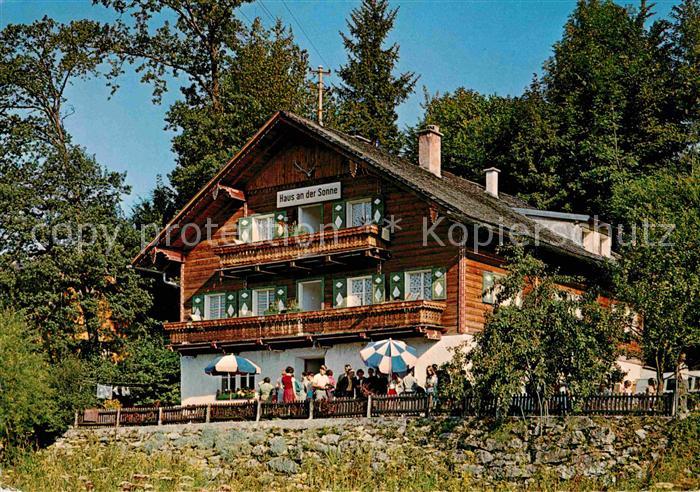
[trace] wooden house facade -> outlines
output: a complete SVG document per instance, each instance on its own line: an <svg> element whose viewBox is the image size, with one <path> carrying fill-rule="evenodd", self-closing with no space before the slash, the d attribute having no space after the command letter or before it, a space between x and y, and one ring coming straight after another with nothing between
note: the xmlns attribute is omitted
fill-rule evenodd
<svg viewBox="0 0 700 492"><path fill-rule="evenodd" d="M291 113L276 113L135 259L134 266L162 271L179 279L179 320L164 324L173 349L181 353L182 403L211 402L222 386L251 387L268 375L274 382L286 366L294 366L296 375L324 364L340 372L346 363L363 368L358 352L368 341L392 337L402 339L417 349L419 360L415 373L420 377L428 365L449 359L449 348L468 340L482 327L494 301L488 288L503 271L496 249L504 235L514 233L535 240L537 254L573 273L594 273L602 258L573 239L537 227L537 222L522 211L518 201L440 170L440 133L432 127L421 134L420 163L411 163L385 153L362 139L328 129ZM262 368L262 375L229 381L205 375L204 368L223 352L246 356Z"/></svg>

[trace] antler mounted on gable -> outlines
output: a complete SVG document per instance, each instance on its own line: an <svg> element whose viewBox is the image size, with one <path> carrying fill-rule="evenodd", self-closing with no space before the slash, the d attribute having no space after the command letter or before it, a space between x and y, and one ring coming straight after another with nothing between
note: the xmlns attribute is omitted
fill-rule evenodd
<svg viewBox="0 0 700 492"><path fill-rule="evenodd" d="M315 164L312 168L307 169L303 167L295 160L293 163L294 167L299 171L307 176L307 178L311 179L313 175L315 172L316 168Z"/></svg>

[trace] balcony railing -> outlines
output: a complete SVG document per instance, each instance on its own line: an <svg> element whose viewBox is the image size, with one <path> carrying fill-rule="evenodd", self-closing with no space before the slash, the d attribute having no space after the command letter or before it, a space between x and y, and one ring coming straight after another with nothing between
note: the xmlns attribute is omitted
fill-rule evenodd
<svg viewBox="0 0 700 492"><path fill-rule="evenodd" d="M381 238L380 231L377 225L366 226L335 230L331 229L316 233L278 238L270 241L221 245L214 247L214 253L220 257L222 268L228 269L253 265L266 265L291 261L340 255L357 252L367 252L378 257L385 249L385 244Z"/></svg>
<svg viewBox="0 0 700 492"><path fill-rule="evenodd" d="M230 318L192 322L182 322L166 323L164 326L173 344L187 344L207 342L219 342L298 337L309 335L324 335L355 334L369 332L414 328L427 328L439 331L443 331L442 316L445 306L445 302L429 301L401 301L365 306L281 314L265 316Z"/></svg>

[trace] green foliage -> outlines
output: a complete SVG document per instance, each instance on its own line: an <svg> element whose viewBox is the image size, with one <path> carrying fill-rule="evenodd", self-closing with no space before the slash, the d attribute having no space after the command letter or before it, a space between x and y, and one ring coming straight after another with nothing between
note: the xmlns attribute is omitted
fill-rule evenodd
<svg viewBox="0 0 700 492"><path fill-rule="evenodd" d="M112 51L115 56L111 81L121 74L125 63L135 64L143 82L153 84L154 101L159 102L166 91L169 76L185 76L189 82L181 90L183 99L172 104L166 116L167 128L176 132L172 142L178 165L168 177L176 193L172 202L158 203L164 195L154 196L150 204L143 202L141 208L155 208L157 218L162 215L169 219L174 210L183 206L276 110L289 110L307 114L313 100L307 81L309 67L307 53L296 45L292 33L279 22L268 31L257 18L248 31L236 14L237 8L247 2L240 0L209 2L178 0L170 2L155 2L151 0L94 0L132 18L132 25L118 20L111 28Z"/></svg>
<svg viewBox="0 0 700 492"><path fill-rule="evenodd" d="M618 296L631 304L642 318L641 344L646 362L657 368L659 381L662 371L674 369L679 360L680 354L700 345L700 240L700 180L697 174L687 175L660 174L643 178L616 187L612 204L619 215L624 217L630 228L622 237L621 258L611 266Z"/></svg>
<svg viewBox="0 0 700 492"><path fill-rule="evenodd" d="M470 351L468 359L474 380L475 395L482 400L495 399L499 408L505 412L512 397L525 391L544 400L556 394L561 384L565 384L571 394L584 397L596 392L601 384L606 381L614 367L622 337L625 320L622 311L602 307L594 290L577 297L562 288L576 280L554 273L542 261L517 250L511 253L508 265L509 274L498 283L497 303L482 332L476 335L474 349Z"/></svg>
<svg viewBox="0 0 700 492"><path fill-rule="evenodd" d="M673 9L672 19L651 21L651 7L625 8L608 1L580 1L565 26L562 39L554 45L554 54L544 65L543 80L535 80L520 97L485 96L465 89L426 98L424 117L417 127L436 123L444 134L445 166L456 173L479 182L483 181L483 169L494 165L502 170L502 190L519 196L537 207L590 213L617 219L609 204L613 188L632 178L651 174L657 170L687 171L694 161L677 157L682 154L695 153L700 119L700 54L700 5L697 0L687 0ZM408 133L407 152L415 156L415 128Z"/></svg>
<svg viewBox="0 0 700 492"><path fill-rule="evenodd" d="M41 353L35 334L31 332L27 324L19 313L0 307L0 459L6 453L11 453L14 447L31 443L36 432L53 426L52 415L56 409L54 399L55 393L50 384L50 368L45 356Z"/></svg>
<svg viewBox="0 0 700 492"><path fill-rule="evenodd" d="M184 100L176 102L170 109L166 118L169 128L179 133L173 139L173 149L177 155L178 165L170 175L170 180L177 193L176 204L180 207L199 190L242 146L276 110L288 110L307 115L314 102L307 79L309 70L307 53L296 45L292 32L279 22L271 29L267 31L257 19L237 47L235 55L221 79L222 94L219 108L202 97L194 97L186 91Z"/></svg>
<svg viewBox="0 0 700 492"><path fill-rule="evenodd" d="M96 361L94 372L94 381L113 382L123 385L132 384L129 403L133 405L152 405L158 403L165 405L172 405L179 404L180 400L179 386L180 380L180 361L179 354L168 349L166 339L161 336L149 335L131 339L126 341L121 351L121 356L117 363L103 359ZM94 384L89 388L94 392Z"/></svg>
<svg viewBox="0 0 700 492"><path fill-rule="evenodd" d="M5 274L0 278L0 295L11 300L13 306L25 308L27 317L39 330L45 348L54 361L79 348L96 351L105 335L129 328L151 302L141 280L125 267L138 246L138 239L120 214L119 204L122 194L128 192L123 175L105 170L83 149L73 144L63 125L68 114L64 108L66 88L77 78L94 75L104 55L93 46L102 42L103 29L95 24L81 21L64 26L44 18L30 25L9 26L1 32L0 78L9 81L0 94L0 106L9 111L0 114L0 182L0 234L3 245L0 263Z"/></svg>
<svg viewBox="0 0 700 492"><path fill-rule="evenodd" d="M341 34L348 57L347 64L339 68L338 74L342 82L336 89L339 107L337 126L348 133L360 135L392 151L398 151L400 147L400 138L397 122L396 108L413 92L417 78L413 72L407 72L395 77L393 73L399 58L399 47L396 43L386 48L382 47L394 24L399 8L390 10L388 0L363 0L362 5L351 12L350 19L347 23L349 34Z"/></svg>

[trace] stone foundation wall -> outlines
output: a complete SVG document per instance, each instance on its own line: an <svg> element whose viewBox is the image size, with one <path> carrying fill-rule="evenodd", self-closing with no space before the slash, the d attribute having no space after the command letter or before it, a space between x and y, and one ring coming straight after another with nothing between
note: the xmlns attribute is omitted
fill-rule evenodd
<svg viewBox="0 0 700 492"><path fill-rule="evenodd" d="M295 475L306 460L324 462L330 455L352 457L354 453L371 453L373 470L379 473L390 460L406 460L407 456L423 456L428 460L448 460L455 471L474 475L486 480L528 481L545 473L563 479L578 477L603 477L611 482L617 477L641 476L643 470L663 452L667 443L665 432L669 420L658 417L625 417L609 418L570 417L541 419L512 419L497 427L491 422L473 418L461 419L444 418L424 419L352 419L252 422L110 429L71 429L53 446L69 453L79 452L85 446L120 446L149 453L178 453L215 475L230 466L262 470L271 476L282 474Z"/></svg>

